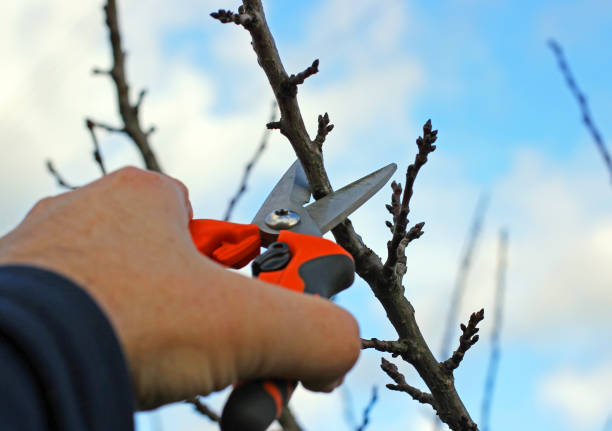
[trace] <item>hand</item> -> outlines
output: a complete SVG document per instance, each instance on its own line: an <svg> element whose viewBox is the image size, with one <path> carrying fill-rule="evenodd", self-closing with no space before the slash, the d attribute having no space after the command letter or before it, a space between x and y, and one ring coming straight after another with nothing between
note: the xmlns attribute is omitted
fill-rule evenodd
<svg viewBox="0 0 612 431"><path fill-rule="evenodd" d="M147 409L200 394L205 395L239 381L267 377L278 377L301 381L308 389L330 391L355 362L361 349L357 324L349 313L326 300L307 295L301 295L227 270L198 253L192 242L188 228L192 213L186 187L178 181L162 175L133 168L124 168L79 189L39 201L18 227L0 240L0 263L17 263L30 264L54 270L72 279L86 289L104 310L117 333L127 358L140 409Z"/></svg>

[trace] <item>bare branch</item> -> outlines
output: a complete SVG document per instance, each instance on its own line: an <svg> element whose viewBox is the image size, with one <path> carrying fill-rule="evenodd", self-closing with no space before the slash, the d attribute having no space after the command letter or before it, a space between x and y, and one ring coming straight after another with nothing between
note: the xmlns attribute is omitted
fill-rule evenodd
<svg viewBox="0 0 612 431"><path fill-rule="evenodd" d="M484 308L479 311L472 313L467 326L463 324L459 325L462 331L462 335L460 337L459 347L455 351L451 357L442 363L443 368L450 374L459 366L467 350L479 340L479 336L476 334L480 331L477 327L478 323L484 319Z"/></svg>
<svg viewBox="0 0 612 431"><path fill-rule="evenodd" d="M477 203L474 213L471 226L465 243L464 250L456 277L447 315L444 334L442 340L440 352L441 358L446 358L449 354L451 344L458 317L457 317L466 286L466 282L471 266L472 261L480 236L486 210L488 205L489 199L486 194L482 194Z"/></svg>
<svg viewBox="0 0 612 431"><path fill-rule="evenodd" d="M96 124L91 120L86 118L86 126L90 133L94 147L93 155L96 162L99 166L103 177L107 173L100 150L99 144L94 129Z"/></svg>
<svg viewBox="0 0 612 431"><path fill-rule="evenodd" d="M278 420L279 424L282 426L284 431L302 431L302 428L297 421L288 405L284 407L282 411L280 416Z"/></svg>
<svg viewBox="0 0 612 431"><path fill-rule="evenodd" d="M316 136L313 142L321 148L326 138L327 134L333 130L334 126L333 124L330 124L330 120L327 112L323 115L319 115L318 120L318 131Z"/></svg>
<svg viewBox="0 0 612 431"><path fill-rule="evenodd" d="M231 200L226 211L224 218L225 221L230 220L232 212L236 204L242 195L247 189L247 184L251 171L265 149L266 148L270 133L270 129L266 127L254 155L245 167L242 179L237 192ZM276 102L273 102L271 107L270 120L268 124L272 123L276 117L277 107Z"/></svg>
<svg viewBox="0 0 612 431"><path fill-rule="evenodd" d="M370 421L370 415L371 411L376 403L378 399L378 389L375 385L372 389L372 394L370 400L368 404L365 408L363 412L363 417L362 424L358 427L356 431L364 431L369 423Z"/></svg>
<svg viewBox="0 0 612 431"><path fill-rule="evenodd" d="M59 186L66 188L70 190L74 190L78 188L77 186L73 186L66 182L56 169L53 164L51 160L47 160L46 165L47 169L51 175L55 178Z"/></svg>
<svg viewBox="0 0 612 431"><path fill-rule="evenodd" d="M304 83L307 78L317 73L318 73L319 60L315 59L312 64L312 65L296 75L293 74L286 79L281 85L281 90L284 94L285 97L295 97L297 94L297 86Z"/></svg>
<svg viewBox="0 0 612 431"><path fill-rule="evenodd" d="M146 92L141 91L135 104L130 103L129 89L129 85L127 81L125 69L125 52L123 51L119 26L118 19L117 9L115 0L107 0L104 10L106 17L106 22L109 32L109 37L112 49L113 61L113 66L108 72L98 69L94 69L94 74L108 74L112 79L115 85L120 115L124 124L122 128L118 128L108 127L99 123L94 123L99 127L104 128L109 131L122 132L128 135L134 143L139 151L145 164L146 168L153 171L162 172L160 165L149 143L148 138L151 132L144 132L140 124L139 113L139 109Z"/></svg>
<svg viewBox="0 0 612 431"><path fill-rule="evenodd" d="M332 230L336 241L353 256L358 274L366 281L385 310L400 339L406 341L411 347L410 352L401 357L413 365L432 393L438 407L438 416L455 431L477 430L477 426L472 420L455 389L453 380L449 378L428 347L416 322L413 307L404 295L404 288L401 281L401 270L395 273L395 265L385 271L381 258L365 245L361 237L354 231L351 221L347 219ZM242 12L254 18L247 27L251 36L252 46L257 56L258 63L265 72L279 106L281 117L278 125L282 134L289 140L304 169L314 198L319 199L333 191L332 187L324 167L321 147L314 142L307 133L297 100L296 94L284 91L284 86L289 78L282 63L273 38L267 25L261 0L244 0ZM421 166L425 163L427 154L432 151L435 133L431 128L431 123L427 122L424 128L424 137L416 141L420 151L415 166L407 175L410 191L417 171L416 165ZM398 237L394 250L398 250L406 246L405 233L407 222L405 220L402 235ZM397 261L397 254L389 258L393 261Z"/></svg>
<svg viewBox="0 0 612 431"><path fill-rule="evenodd" d="M401 203L400 205L398 196L401 191L401 185L394 182L392 185L393 190L392 203L391 208L386 207L394 215L392 227L393 235L392 239L387 243L388 253L387 260L384 265L384 271L388 274L392 274L398 261L398 249L402 241L406 236L406 230L408 222L407 217L410 211L410 200L412 196L414 183L420 169L427 161L427 156L437 148L433 144L437 138L437 130L432 130L431 120L428 120L423 127L423 137L419 137L417 140L418 151L414 163L409 166L406 173L406 186L403 191Z"/></svg>
<svg viewBox="0 0 612 431"><path fill-rule="evenodd" d="M496 377L499 364L500 350L500 335L502 324L504 305L506 278L508 239L507 231L501 230L499 238L497 278L495 300L495 314L493 320L493 327L491 335L491 350L484 391L482 406L482 427L483 431L489 430L490 413Z"/></svg>
<svg viewBox="0 0 612 431"><path fill-rule="evenodd" d="M612 159L601 134L595 125L588 105L586 96L580 90L573 76L565 59L562 48L556 41L552 39L547 43L557 58L559 68L564 76L567 85L579 104L582 116L582 120L590 133L601 155L610 175L612 181Z"/></svg>
<svg viewBox="0 0 612 431"><path fill-rule="evenodd" d="M198 396L197 396L185 401L188 403L192 404L198 412L205 416L213 422L220 422L220 416L212 410L205 404L202 402Z"/></svg>
<svg viewBox="0 0 612 431"><path fill-rule="evenodd" d="M230 23L232 22L238 25L241 25L248 29L248 27L254 22L254 17L248 14L244 13L244 8L241 6L239 9L239 13L237 14L227 10L220 9L216 12L211 13L210 16L218 20L222 23Z"/></svg>
<svg viewBox="0 0 612 431"><path fill-rule="evenodd" d="M381 368L390 378L394 380L396 384L387 384L386 387L392 390L404 392L408 393L414 400L424 404L429 404L437 410L435 400L431 394L423 392L416 388L406 383L405 378L398 370L397 366L383 358L381 358Z"/></svg>
<svg viewBox="0 0 612 431"><path fill-rule="evenodd" d="M378 351L389 353L394 357L408 353L409 346L401 341L382 341L375 338L368 340L362 338L362 349L367 349L372 348Z"/></svg>

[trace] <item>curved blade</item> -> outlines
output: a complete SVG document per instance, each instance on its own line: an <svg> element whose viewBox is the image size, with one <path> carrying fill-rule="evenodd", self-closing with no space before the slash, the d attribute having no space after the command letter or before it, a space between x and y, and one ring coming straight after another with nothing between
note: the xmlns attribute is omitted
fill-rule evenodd
<svg viewBox="0 0 612 431"><path fill-rule="evenodd" d="M305 208L313 219L317 224L322 234L330 230L337 225L379 191L387 182L396 170L397 166L394 162L348 185L337 191L332 193L309 205Z"/></svg>

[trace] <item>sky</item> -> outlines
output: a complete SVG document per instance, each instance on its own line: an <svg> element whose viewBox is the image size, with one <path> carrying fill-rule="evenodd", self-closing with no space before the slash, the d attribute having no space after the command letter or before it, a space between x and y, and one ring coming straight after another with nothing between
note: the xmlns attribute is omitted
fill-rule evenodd
<svg viewBox="0 0 612 431"><path fill-rule="evenodd" d="M399 167L394 179L400 183L416 152L415 140L428 118L439 131L437 148L418 176L411 207L411 223L425 221L425 235L407 248L406 292L428 344L437 352L452 288L476 203L483 193L491 197L458 316L464 323L472 312L485 307L480 338L455 374L457 389L473 419L479 422L490 343L499 229L509 231L509 252L500 362L491 415L491 430L601 431L612 412L612 207L610 179L546 42L552 37L561 44L604 138L612 136L612 78L612 57L606 54L612 43L612 4L602 0L485 1L467 0L357 2L346 0L296 2L264 1L269 23L287 71L295 74L320 58L320 72L299 88L299 100L308 129L315 135L317 115L328 112L335 127L324 145L325 163L334 187L339 187L394 161ZM238 2L223 0L145 0L119 3L131 91L148 88L142 114L144 123L158 126L151 142L165 171L188 184L196 217L221 218L239 183L242 171L257 145L269 115L272 94L242 28L216 22L207 15L220 8L237 10ZM62 192L43 166L48 157L73 184L85 184L99 176L84 121L85 116L118 125L111 83L106 78L93 76L90 69L111 64L100 2L26 0L0 3L0 134L0 198L0 235L12 229L39 198ZM372 410L368 430L431 430L432 410L384 387L389 380L379 367L381 353L365 350L341 389L328 396L298 389L292 400L293 411L306 430L354 430L375 385L380 397ZM273 184L295 158L286 139L274 132L232 220L248 223ZM359 280L337 300L357 317L364 338L394 339L394 332L365 282ZM384 222L391 189L385 188L352 216L357 233L384 258L389 234ZM189 431L217 429L188 406L177 404L137 416L137 431L181 429ZM101 151L109 169L142 164L133 146L124 137L100 132ZM410 384L425 389L414 370L396 360ZM227 391L207 397L206 402L219 411ZM346 419L346 410L355 412L352 420Z"/></svg>

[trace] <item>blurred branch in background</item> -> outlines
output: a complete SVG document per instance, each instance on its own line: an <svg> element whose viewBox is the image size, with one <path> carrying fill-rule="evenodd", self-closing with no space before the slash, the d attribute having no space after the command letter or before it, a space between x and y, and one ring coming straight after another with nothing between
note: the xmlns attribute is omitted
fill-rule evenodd
<svg viewBox="0 0 612 431"><path fill-rule="evenodd" d="M298 423L291 410L288 404L283 410L278 420L279 423L282 427L284 431L302 431L301 427Z"/></svg>
<svg viewBox="0 0 612 431"><path fill-rule="evenodd" d="M372 410L378 399L378 389L375 385L372 389L371 397L369 402L364 409L363 413L363 417L361 425L355 431L364 431L369 423L370 421L370 415Z"/></svg>
<svg viewBox="0 0 612 431"><path fill-rule="evenodd" d="M591 135L602 157L607 168L612 182L612 159L606 147L602 136L595 125L588 105L586 96L582 93L577 84L566 61L562 48L555 40L552 39L547 43L557 58L559 68L563 75L570 90L576 99L579 105L584 123Z"/></svg>
<svg viewBox="0 0 612 431"><path fill-rule="evenodd" d="M260 140L259 146L257 148L254 155L245 167L241 182L237 191L230 201L223 220L228 221L230 220L233 209L242 195L247 189L247 185L248 179L253 168L265 149L267 145L271 131L268 127L266 127ZM272 102L270 117L268 123L271 123L275 121L277 114L277 105L276 100Z"/></svg>
<svg viewBox="0 0 612 431"><path fill-rule="evenodd" d="M495 299L494 297L494 307L493 326L491 336L491 350L483 398L481 416L481 426L483 431L488 431L489 429L491 408L500 356L500 336L503 320L504 302L505 296L506 280L508 245L508 236L507 231L501 230L499 237L498 260Z"/></svg>
<svg viewBox="0 0 612 431"><path fill-rule="evenodd" d="M467 236L462 257L460 263L455 282L447 315L444 334L442 340L440 351L440 357L444 358L448 356L455 329L459 311L466 287L467 276L468 277L476 247L477 247L481 232L486 210L489 202L489 198L486 194L482 194L478 201L474 212L471 226Z"/></svg>
<svg viewBox="0 0 612 431"><path fill-rule="evenodd" d="M440 349L440 358L444 358L448 357L458 318L459 311L466 288L466 283L471 267L472 262L476 247L478 243L486 211L489 201L488 195L483 193L479 198L473 216L472 223L465 242L464 250L457 273L444 328L445 328ZM438 417L434 417L434 431L439 429L440 421Z"/></svg>

